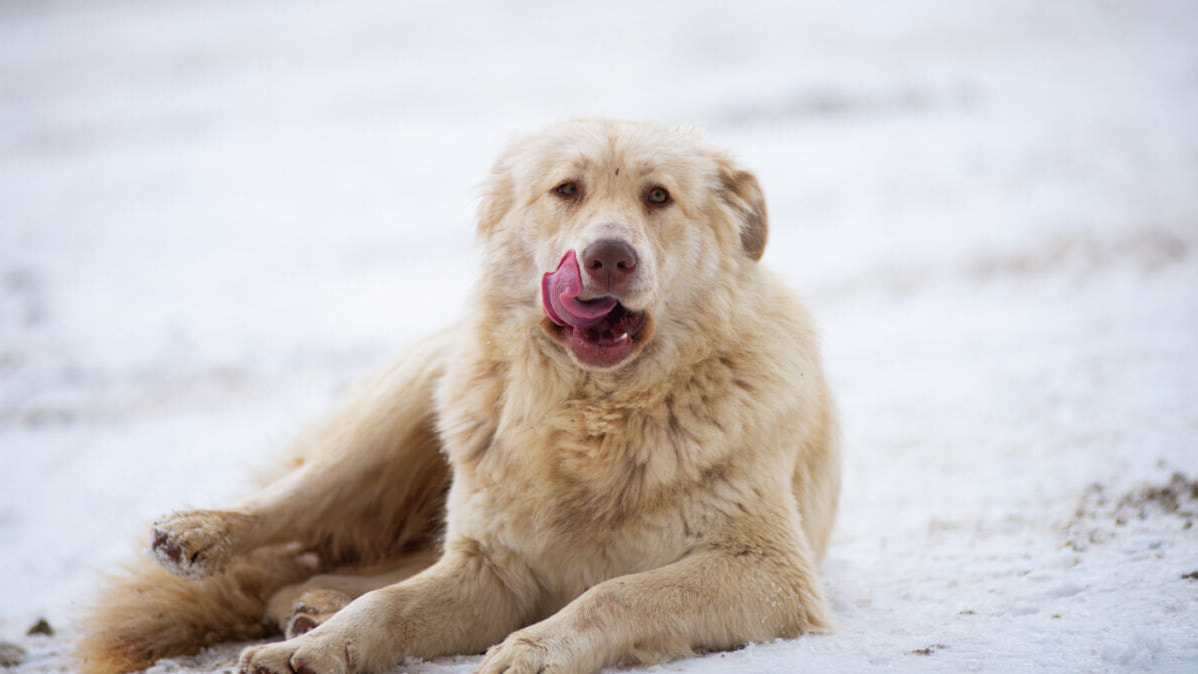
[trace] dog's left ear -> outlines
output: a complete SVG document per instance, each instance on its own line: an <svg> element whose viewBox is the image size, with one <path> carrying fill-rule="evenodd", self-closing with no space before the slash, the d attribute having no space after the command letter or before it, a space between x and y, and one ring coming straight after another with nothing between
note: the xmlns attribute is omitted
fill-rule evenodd
<svg viewBox="0 0 1198 674"><path fill-rule="evenodd" d="M501 159L494 166L491 174L483 187L480 201L477 212L477 235L485 237L493 233L498 224L506 215L512 204L514 187L507 167Z"/></svg>
<svg viewBox="0 0 1198 674"><path fill-rule="evenodd" d="M719 175L722 186L722 198L729 207L740 216L740 240L745 253L752 259L756 261L762 257L768 238L768 219L764 195L757 178L749 171L739 168L727 156L719 156Z"/></svg>

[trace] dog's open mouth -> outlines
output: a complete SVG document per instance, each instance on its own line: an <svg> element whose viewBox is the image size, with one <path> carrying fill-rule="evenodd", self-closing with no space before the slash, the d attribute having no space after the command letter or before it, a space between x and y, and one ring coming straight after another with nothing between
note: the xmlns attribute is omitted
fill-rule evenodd
<svg viewBox="0 0 1198 674"><path fill-rule="evenodd" d="M582 289L581 275L575 253L571 250L562 259L555 271L544 275L542 281L542 301L547 315L541 325L550 336L566 346L581 364L604 368L614 367L632 356L648 337L650 321L647 313L628 310L615 297L607 296L584 300L577 299Z"/></svg>

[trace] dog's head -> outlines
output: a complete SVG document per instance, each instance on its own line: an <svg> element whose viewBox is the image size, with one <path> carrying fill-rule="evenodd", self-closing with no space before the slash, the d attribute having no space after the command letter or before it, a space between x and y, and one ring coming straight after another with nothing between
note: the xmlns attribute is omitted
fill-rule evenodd
<svg viewBox="0 0 1198 674"><path fill-rule="evenodd" d="M497 162L480 207L478 229L484 252L482 288L507 320L538 321L544 332L582 368L607 371L629 365L654 339L670 339L666 332L691 329L721 301L714 297L733 283L762 256L768 234L764 197L755 177L692 132L643 123L595 119L561 123L513 142Z"/></svg>

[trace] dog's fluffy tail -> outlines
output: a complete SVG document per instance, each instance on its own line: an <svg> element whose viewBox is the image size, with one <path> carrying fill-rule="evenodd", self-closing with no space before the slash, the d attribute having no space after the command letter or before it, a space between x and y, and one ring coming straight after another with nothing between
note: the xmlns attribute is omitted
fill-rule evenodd
<svg viewBox="0 0 1198 674"><path fill-rule="evenodd" d="M199 580L175 576L146 559L127 565L123 572L109 577L96 602L87 612L80 626L83 636L76 653L77 663L82 671L92 674L114 674L147 668L160 658L190 654L205 646L220 642L263 638L277 631L276 627L264 620L265 605L271 595L285 585L300 581L314 571L315 561L306 559L290 546L272 546L261 549L231 565L226 573Z"/></svg>

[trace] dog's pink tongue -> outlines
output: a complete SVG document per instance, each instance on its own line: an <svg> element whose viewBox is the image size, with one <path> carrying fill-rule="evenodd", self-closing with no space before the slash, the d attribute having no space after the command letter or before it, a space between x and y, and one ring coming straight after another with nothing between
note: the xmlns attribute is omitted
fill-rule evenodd
<svg viewBox="0 0 1198 674"><path fill-rule="evenodd" d="M544 308L552 321L561 326L588 328L598 324L615 308L617 301L614 297L606 297L583 301L577 299L582 290L582 279L575 252L571 250L565 254L555 272L544 274L542 281L542 292Z"/></svg>

